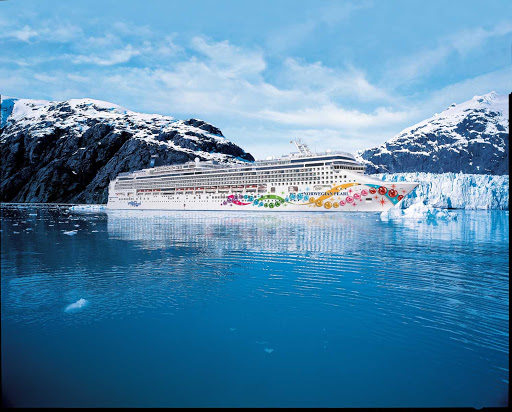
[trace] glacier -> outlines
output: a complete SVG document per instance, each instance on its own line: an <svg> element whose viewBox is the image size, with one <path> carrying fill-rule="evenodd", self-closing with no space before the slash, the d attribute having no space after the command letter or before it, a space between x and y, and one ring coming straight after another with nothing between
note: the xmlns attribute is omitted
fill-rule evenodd
<svg viewBox="0 0 512 412"><path fill-rule="evenodd" d="M445 173L436 173L416 172L414 173L396 173L392 174L384 173L370 175L376 178L391 182L405 181L418 182L419 184L400 204L400 208L404 209L419 203L442 209L486 209L509 210L509 175L488 175L455 173L451 172Z"/></svg>

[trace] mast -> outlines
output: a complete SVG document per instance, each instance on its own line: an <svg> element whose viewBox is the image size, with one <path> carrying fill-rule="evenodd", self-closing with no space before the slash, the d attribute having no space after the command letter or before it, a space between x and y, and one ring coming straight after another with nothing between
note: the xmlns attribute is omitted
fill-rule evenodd
<svg viewBox="0 0 512 412"><path fill-rule="evenodd" d="M312 155L312 153L307 145L308 144L303 143L301 139L298 138L293 141L293 142L299 151L300 154L304 156L308 156Z"/></svg>

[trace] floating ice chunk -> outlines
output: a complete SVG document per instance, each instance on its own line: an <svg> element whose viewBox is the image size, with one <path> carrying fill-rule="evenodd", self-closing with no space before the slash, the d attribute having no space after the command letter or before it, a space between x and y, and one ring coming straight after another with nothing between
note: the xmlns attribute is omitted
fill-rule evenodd
<svg viewBox="0 0 512 412"><path fill-rule="evenodd" d="M75 205L70 207L69 210L71 212L83 213L100 212L106 210L106 205L98 204L89 204L85 205Z"/></svg>
<svg viewBox="0 0 512 412"><path fill-rule="evenodd" d="M426 205L421 202L418 202L405 209L393 208L385 212L382 212L380 216L381 220L385 221L399 219L435 220L444 220L448 221L457 219L457 215L454 213L444 209L436 208L430 205Z"/></svg>
<svg viewBox="0 0 512 412"><path fill-rule="evenodd" d="M62 233L66 235L72 236L77 234L78 230L72 230L70 231L66 231Z"/></svg>
<svg viewBox="0 0 512 412"><path fill-rule="evenodd" d="M398 219L402 217L404 215L403 210L395 207L383 212L380 215L380 219L383 221L387 221L391 219Z"/></svg>
<svg viewBox="0 0 512 412"><path fill-rule="evenodd" d="M85 299L82 298L78 300L78 301L67 306L64 311L67 313L72 312L74 312L84 308L88 305L89 302Z"/></svg>
<svg viewBox="0 0 512 412"><path fill-rule="evenodd" d="M268 353L272 353L274 350L275 349L269 348L265 348L264 351Z"/></svg>

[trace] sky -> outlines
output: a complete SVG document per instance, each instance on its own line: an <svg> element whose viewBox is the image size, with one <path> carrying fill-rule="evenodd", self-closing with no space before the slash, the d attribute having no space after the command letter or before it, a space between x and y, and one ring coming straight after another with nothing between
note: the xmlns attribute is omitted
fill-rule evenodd
<svg viewBox="0 0 512 412"><path fill-rule="evenodd" d="M0 0L0 94L23 98L59 100L90 98L112 102L131 110L172 116L179 119L199 118L219 127L227 138L258 158L285 154L293 150L290 140L301 137L315 151L334 150L354 152L381 144L408 127L446 109L452 103L459 103L492 91L502 94L512 93L512 2L508 0L473 1L366 0L354 1L300 0L132 1L92 0L77 2L42 0Z"/></svg>

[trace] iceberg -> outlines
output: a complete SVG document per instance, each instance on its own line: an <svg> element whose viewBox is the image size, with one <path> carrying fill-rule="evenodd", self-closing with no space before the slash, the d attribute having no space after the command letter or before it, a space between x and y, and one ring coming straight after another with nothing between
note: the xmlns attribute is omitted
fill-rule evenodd
<svg viewBox="0 0 512 412"><path fill-rule="evenodd" d="M405 209L396 208L392 208L387 211L381 213L380 219L384 221L399 219L433 220L444 220L446 221L457 220L457 216L454 212L450 212L445 209L436 208L430 205L426 205L421 202L419 202Z"/></svg>
<svg viewBox="0 0 512 412"><path fill-rule="evenodd" d="M415 181L420 183L398 206L404 209L419 203L442 209L486 209L509 210L509 175L492 175L452 173L435 173L415 172L417 173L375 174L371 176L390 182L407 181Z"/></svg>
<svg viewBox="0 0 512 412"><path fill-rule="evenodd" d="M69 208L69 212L82 213L88 213L101 212L106 210L106 205L100 204L85 204L81 205L74 205Z"/></svg>
<svg viewBox="0 0 512 412"><path fill-rule="evenodd" d="M82 298L78 300L78 301L67 306L64 311L67 313L76 311L81 309L87 306L89 302L85 299Z"/></svg>

